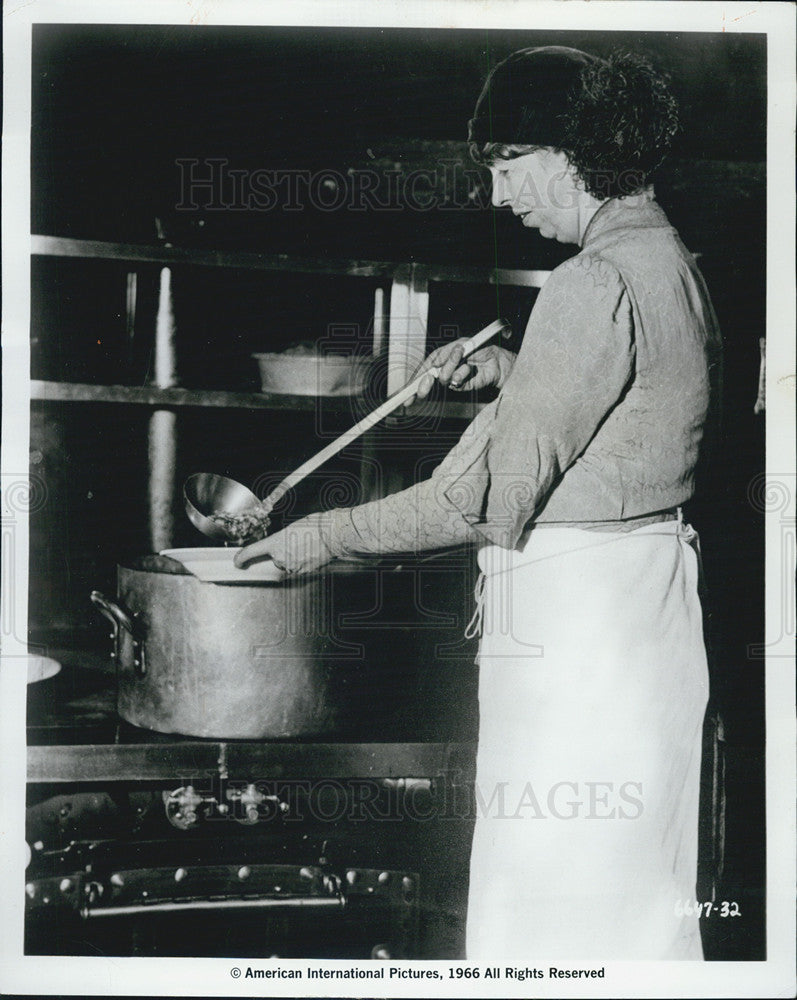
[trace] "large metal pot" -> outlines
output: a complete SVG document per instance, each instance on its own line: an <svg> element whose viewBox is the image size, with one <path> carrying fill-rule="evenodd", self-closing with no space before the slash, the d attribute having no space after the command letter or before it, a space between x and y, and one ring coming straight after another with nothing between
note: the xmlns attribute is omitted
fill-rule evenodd
<svg viewBox="0 0 797 1000"><path fill-rule="evenodd" d="M474 646L462 638L471 605L471 558L461 553L454 557L412 562L404 566L377 564L334 564L320 574L279 583L221 584L203 583L171 559L151 555L118 567L118 597L112 600L95 591L91 600L113 624L120 716L137 726L162 732L228 739L316 737L369 740L466 738L475 728L475 689Z"/></svg>

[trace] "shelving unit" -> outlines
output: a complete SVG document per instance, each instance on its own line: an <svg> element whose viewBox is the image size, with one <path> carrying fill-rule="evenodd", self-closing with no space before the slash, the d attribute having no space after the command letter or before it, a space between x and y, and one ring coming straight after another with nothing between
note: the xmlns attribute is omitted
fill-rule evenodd
<svg viewBox="0 0 797 1000"><path fill-rule="evenodd" d="M277 411L284 410L306 412L314 412L320 403L317 396L283 394L231 392L220 390L190 390L177 387L161 388L149 385L141 387L31 380L31 400L50 402L114 403L162 408L184 408L188 407ZM479 403L450 401L445 403L444 413L447 418L469 420L478 413ZM323 407L342 413L352 413L352 397L324 397ZM408 409L410 413L419 411L420 405Z"/></svg>
<svg viewBox="0 0 797 1000"><path fill-rule="evenodd" d="M540 288L548 276L550 271L494 268L459 265L451 267L433 264L362 261L354 259L343 260L303 258L286 255L268 255L249 252L216 251L192 248L177 248L167 244L156 246L105 242L39 235L32 235L30 252L35 255L90 259L119 260L142 263L157 263L165 265L187 265L270 271L287 271L306 274L393 279L397 274L411 268L418 277L430 282L454 282L514 285Z"/></svg>
<svg viewBox="0 0 797 1000"><path fill-rule="evenodd" d="M379 279L386 286L375 290L373 356L387 359L387 394L392 394L405 384L426 352L430 293L435 283L460 283L541 288L550 273L545 271L375 261L301 258L292 256L175 247L168 244L149 246L36 235L31 238L32 255L129 263L126 309L128 331L136 325L137 265L159 265L161 269L154 346L154 382L141 386L103 385L35 380L31 383L31 399L45 402L122 404L149 407L149 517L152 548L156 551L172 545L171 503L175 494L176 410L188 407L274 411L314 412L320 406L343 415L357 406L357 398L269 394L180 388L176 353L171 278L173 268L217 268L336 277ZM474 401L446 401L437 411L446 419L471 420L480 408ZM419 403L405 411L413 416L428 411L429 403Z"/></svg>

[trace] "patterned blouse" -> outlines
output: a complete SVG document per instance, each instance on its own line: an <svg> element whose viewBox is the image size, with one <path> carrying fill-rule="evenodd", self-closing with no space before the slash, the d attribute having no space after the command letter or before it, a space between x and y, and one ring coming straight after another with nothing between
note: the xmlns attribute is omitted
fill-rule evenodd
<svg viewBox="0 0 797 1000"><path fill-rule="evenodd" d="M606 201L589 222L580 253L555 269L537 297L516 362L497 399L482 410L429 480L379 501L332 512L322 531L333 554L420 551L468 541L516 547L530 527L556 524L624 531L663 517L691 497L704 432L716 406L721 370L721 336L702 275L649 189L640 195Z"/></svg>

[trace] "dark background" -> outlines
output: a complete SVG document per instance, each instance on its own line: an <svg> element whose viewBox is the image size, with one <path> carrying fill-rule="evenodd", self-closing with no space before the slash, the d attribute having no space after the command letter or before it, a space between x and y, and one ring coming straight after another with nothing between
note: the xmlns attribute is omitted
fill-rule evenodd
<svg viewBox="0 0 797 1000"><path fill-rule="evenodd" d="M720 450L706 466L688 515L702 535L715 704L723 717L729 799L723 898L739 900L745 919L707 928L707 940L721 957L763 958L763 664L748 652L763 634L763 511L749 500L751 485L764 470L764 417L754 415L760 338L765 333L765 207L766 42L764 36L684 33L290 29L37 25L33 37L32 229L35 233L123 242L237 249L305 256L549 268L574 252L519 228L508 213L444 204L422 213L401 202L388 211L319 211L306 202L302 209L180 211L179 158L223 158L235 169L299 169L408 174L454 160L472 173L456 187L457 197L485 191L464 149L466 125L487 70L516 47L564 43L602 55L618 47L646 54L669 75L682 107L683 127L670 161L656 180L657 195L706 275L725 339L724 427ZM116 560L145 548L146 412L138 407L33 403L32 469L48 483L50 503L32 522L31 625L39 641L101 642L106 630L94 621L86 597L91 588L113 590ZM249 353L321 336L332 321L367 327L375 282L185 267L174 272L179 364L187 387L256 389ZM150 369L157 266L139 268L140 305L135 342L125 338L124 264L33 258L32 374L34 378L133 385L145 382ZM180 414L181 471L210 466L249 482L262 468L286 468L315 451L312 414L194 411ZM432 305L429 342L440 338L443 323L477 328L499 312L513 320L519 335L533 298L499 289L444 289ZM450 443L458 428L442 426L404 462L427 461ZM197 540L184 528L183 545Z"/></svg>
<svg viewBox="0 0 797 1000"><path fill-rule="evenodd" d="M338 167L366 159L366 148L401 162L418 143L461 142L483 80L490 67L517 47L563 43L601 54L620 48L645 54L669 73L682 108L683 126L673 157L758 164L765 159L765 36L680 33L518 32L375 29L287 29L96 26L38 26L35 35L33 94L33 230L119 240L152 239L152 216L175 205L176 158L221 156L242 167ZM274 237L283 250L291 237L270 212L256 226L250 218L234 234L260 247ZM334 212L322 234L303 231L294 239L312 253L318 237L351 250L352 219L343 224ZM414 254L428 256L429 221L413 220ZM492 240L480 240L471 220L467 256L485 254L492 260ZM443 260L459 249L447 245Z"/></svg>

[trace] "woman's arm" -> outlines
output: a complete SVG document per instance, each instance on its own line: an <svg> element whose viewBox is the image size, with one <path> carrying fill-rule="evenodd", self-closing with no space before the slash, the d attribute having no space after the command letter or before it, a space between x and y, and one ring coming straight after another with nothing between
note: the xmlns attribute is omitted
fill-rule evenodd
<svg viewBox="0 0 797 1000"><path fill-rule="evenodd" d="M235 555L235 564L241 567L256 559L270 557L282 568L291 573L311 572L335 558L357 555L421 552L473 541L477 536L449 494L453 478L469 467L488 446L496 405L494 401L486 405L468 426L457 444L429 479L379 500L353 507L315 513L292 524L281 531L243 548ZM453 497L462 499L462 485L453 489Z"/></svg>
<svg viewBox="0 0 797 1000"><path fill-rule="evenodd" d="M254 559L270 557L280 569L290 573L313 572L333 559L373 554L414 553L465 543L474 539L474 532L460 513L446 497L439 481L433 478L379 500L357 506L316 513L295 522L283 530L241 549L235 556L235 564L242 568Z"/></svg>
<svg viewBox="0 0 797 1000"><path fill-rule="evenodd" d="M633 374L635 353L632 309L625 286L615 267L600 259L582 254L558 268L545 285L534 308L524 342L498 399L483 409L429 480L386 498L356 507L311 515L275 535L246 547L236 557L237 566L267 554L290 572L307 572L338 556L375 553L418 552L482 538L512 549L529 519L542 504L560 475L576 460L619 399Z"/></svg>

